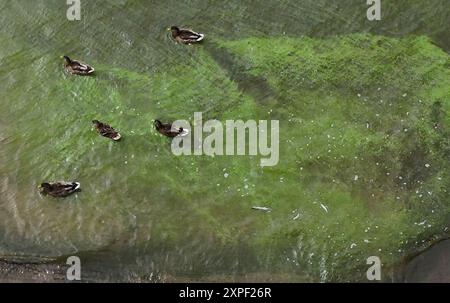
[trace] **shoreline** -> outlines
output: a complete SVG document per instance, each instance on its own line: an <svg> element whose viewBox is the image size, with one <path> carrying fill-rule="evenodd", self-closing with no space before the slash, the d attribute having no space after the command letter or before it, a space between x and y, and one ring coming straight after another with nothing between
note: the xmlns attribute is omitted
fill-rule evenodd
<svg viewBox="0 0 450 303"><path fill-rule="evenodd" d="M433 244L421 252L414 256L401 267L394 283L450 283L450 239L444 239ZM31 263L9 262L4 260L0 260L0 283L66 283L71 282L66 280L66 271L68 267L60 264L55 261L47 263ZM184 277L177 277L166 275L156 281L152 281L145 278L130 278L127 282L142 283L155 282L170 283L183 282L181 283L211 282L226 281L219 275L214 275L202 278L201 280ZM277 277L288 283L295 282L288 277L281 275L275 275L260 273L250 273L241 277L237 280L232 278L229 283L257 281L261 283L278 283ZM88 279L83 282L104 283L111 279Z"/></svg>
<svg viewBox="0 0 450 303"><path fill-rule="evenodd" d="M0 283L61 283L66 282L66 273L65 275L66 268L58 264L53 263L25 263L11 262L0 260Z"/></svg>

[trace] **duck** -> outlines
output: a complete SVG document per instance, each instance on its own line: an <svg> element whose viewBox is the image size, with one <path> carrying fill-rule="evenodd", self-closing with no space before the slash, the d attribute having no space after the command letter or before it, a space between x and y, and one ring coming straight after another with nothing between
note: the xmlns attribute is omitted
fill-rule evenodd
<svg viewBox="0 0 450 303"><path fill-rule="evenodd" d="M187 29L181 29L177 26L173 26L167 29L170 31L174 40L178 42L183 44L187 44L198 43L202 41L204 39L205 35L200 33L194 32L193 30Z"/></svg>
<svg viewBox="0 0 450 303"><path fill-rule="evenodd" d="M84 76L93 74L95 72L94 68L84 63L80 62L79 61L70 59L68 56L63 56L65 63L65 70L70 73L72 74Z"/></svg>
<svg viewBox="0 0 450 303"><path fill-rule="evenodd" d="M99 134L104 137L117 141L121 140L122 137L120 133L118 132L113 128L109 125L101 122L97 120L93 120L92 122L94 125L98 133Z"/></svg>
<svg viewBox="0 0 450 303"><path fill-rule="evenodd" d="M61 181L57 182L48 182L42 183L39 187L41 194L48 195L55 197L66 197L80 190L81 186L82 185L78 182L70 182Z"/></svg>
<svg viewBox="0 0 450 303"><path fill-rule="evenodd" d="M173 138L178 136L187 134L187 131L181 127L178 129L173 129L173 125L169 123L163 123L159 120L155 120L154 125L157 131L163 135L167 137Z"/></svg>

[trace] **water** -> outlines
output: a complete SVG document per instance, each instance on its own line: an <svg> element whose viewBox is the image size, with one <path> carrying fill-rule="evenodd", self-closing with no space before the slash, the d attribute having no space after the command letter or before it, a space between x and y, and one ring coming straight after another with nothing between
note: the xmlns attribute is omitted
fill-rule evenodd
<svg viewBox="0 0 450 303"><path fill-rule="evenodd" d="M138 279L157 281L203 280L274 280L279 281L364 280L365 260L353 263L352 241L364 242L364 229L390 220L391 209L403 224L397 229L389 225L374 236L390 263L394 264L431 238L439 236L448 224L448 216L443 215L446 192L438 192L436 212L429 220L434 226L427 232L410 227L417 217L407 214L409 197L416 188L410 188L399 207L383 202L400 190L400 186L375 179L375 183L386 189L388 194L366 199L364 193L373 187L368 183L357 186L348 178L339 189L344 206L332 205L328 216L320 207L321 203L329 205L335 196L328 188L333 187L334 165L321 172L311 163L299 168L304 163L287 155L297 155L300 144L288 144L286 140L318 135L311 127L293 134L287 127L281 141L282 156L280 166L262 170L257 157L177 158L170 153L170 141L157 135L152 126L152 120L192 119L194 111L202 111L206 119L251 119L286 118L289 111L294 120L325 109L310 100L290 105L292 88L274 87L272 79L247 72L252 69L240 61L239 47L225 43L251 38L322 38L368 32L395 38L425 35L446 52L450 49L448 30L450 11L447 1L386 1L382 23L367 22L365 1L233 1L82 1L82 22L68 22L65 1L1 1L0 64L0 255L2 259L26 262L64 262L64 256L77 255L82 258L86 279L132 281ZM82 183L82 192L63 200L39 196L36 186L45 180L75 180ZM173 43L165 29L172 24L189 26L208 35L205 44L197 46L183 46ZM93 65L97 71L96 77L83 78L64 75L61 55L69 55ZM123 134L124 140L117 144L97 136L89 123L94 119L109 122ZM254 212L251 207L262 204L275 210L271 213ZM448 178L448 168L444 165L433 176ZM428 180L412 163L406 170ZM355 254L362 258L373 251L362 249ZM302 221L300 228L295 230L292 222ZM343 113L353 123L357 117ZM344 88L343 94L353 94L353 90ZM395 96L386 89L386 98ZM356 223L338 227L354 219Z"/></svg>

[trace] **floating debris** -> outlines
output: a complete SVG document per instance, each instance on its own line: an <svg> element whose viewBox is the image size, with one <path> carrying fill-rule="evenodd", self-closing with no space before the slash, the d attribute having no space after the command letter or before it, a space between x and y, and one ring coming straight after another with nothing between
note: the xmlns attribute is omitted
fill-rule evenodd
<svg viewBox="0 0 450 303"><path fill-rule="evenodd" d="M319 205L323 208L321 209L324 209L326 213L327 212L328 214L328 209L325 205L321 204Z"/></svg>
<svg viewBox="0 0 450 303"><path fill-rule="evenodd" d="M255 210L266 212L271 212L272 210L271 208L259 206L253 206L252 209Z"/></svg>

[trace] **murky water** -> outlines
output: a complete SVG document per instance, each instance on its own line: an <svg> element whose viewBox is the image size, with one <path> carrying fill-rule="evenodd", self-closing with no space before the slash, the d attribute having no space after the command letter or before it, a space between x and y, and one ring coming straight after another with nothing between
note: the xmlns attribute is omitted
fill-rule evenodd
<svg viewBox="0 0 450 303"><path fill-rule="evenodd" d="M326 173L305 177L300 170L290 170L299 164L284 155L295 153L295 146L283 143L291 137L282 137L280 167L263 170L255 157L188 157L176 158L171 154L169 141L156 134L152 127L153 119L192 119L194 111L204 112L206 118L266 119L278 95L264 79L247 74L219 44L255 37L323 38L365 32L398 38L425 34L447 53L450 48L448 25L450 10L447 1L384 1L383 22L367 22L365 1L292 0L274 1L148 1L141 0L82 1L82 21L71 22L66 19L67 4L61 0L17 1L0 0L0 253L5 260L37 261L62 260L61 256L76 255L81 256L87 279L96 280L267 280L288 281L349 280L348 271L365 266L365 260L346 263L353 258L349 251L337 256L340 246L328 243L326 238L340 218L308 212L309 207L319 209L325 194L320 189L331 186ZM75 180L82 183L82 192L63 200L40 196L36 188L43 180ZM208 35L205 44L197 46L183 46L173 43L165 29L174 24L189 26ZM96 77L78 78L63 74L61 55L69 55L92 64L97 70ZM122 142L114 143L97 136L89 123L93 118L108 122L121 131L124 137ZM294 232L284 225L298 213L315 218L306 230ZM435 230L422 234L420 241L439 235L448 222L448 217L436 221ZM275 209L269 214L252 211L251 206L262 204ZM355 231L339 229L346 247L352 246L350 233ZM355 219L359 224L376 225L371 215ZM393 263L407 252L392 246ZM253 111L242 105L251 98L258 104ZM397 235L387 233L389 238L379 241L396 242ZM355 189L348 185L347 192L364 191L370 186ZM325 221L327 231L320 232L316 228ZM406 238L400 240L411 243L418 239ZM302 116L302 109L298 108L294 115ZM360 280L365 275L356 275L353 279Z"/></svg>

